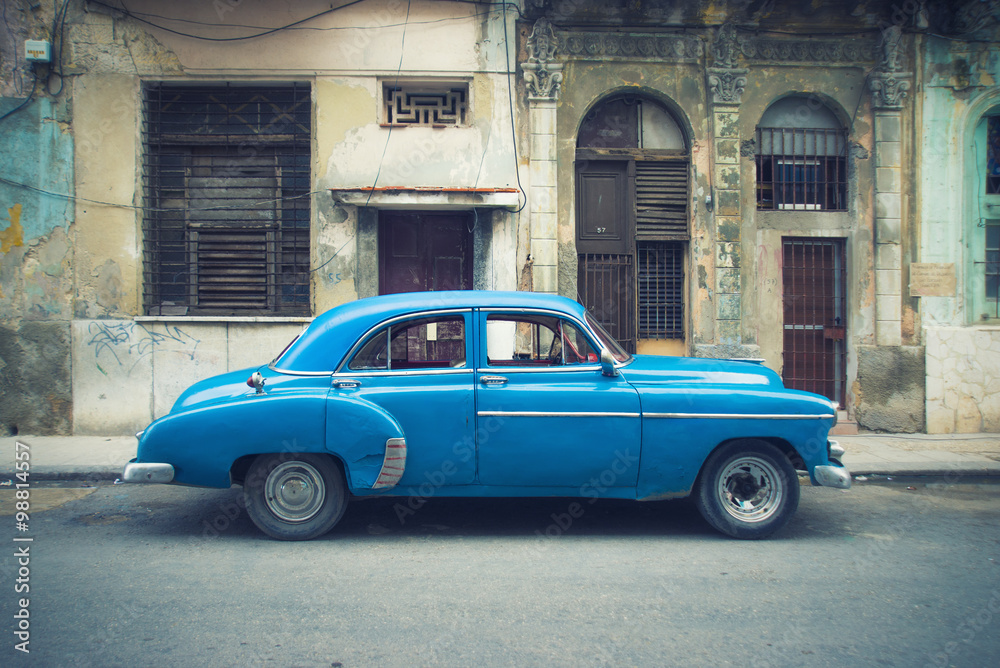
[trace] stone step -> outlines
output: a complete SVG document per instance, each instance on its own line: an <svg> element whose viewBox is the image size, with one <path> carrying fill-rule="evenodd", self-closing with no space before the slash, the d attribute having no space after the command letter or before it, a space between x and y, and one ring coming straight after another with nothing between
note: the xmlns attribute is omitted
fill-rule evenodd
<svg viewBox="0 0 1000 668"><path fill-rule="evenodd" d="M829 432L831 436L842 435L858 435L858 426L856 421L849 418L847 411L843 410L837 410L838 422L836 426Z"/></svg>

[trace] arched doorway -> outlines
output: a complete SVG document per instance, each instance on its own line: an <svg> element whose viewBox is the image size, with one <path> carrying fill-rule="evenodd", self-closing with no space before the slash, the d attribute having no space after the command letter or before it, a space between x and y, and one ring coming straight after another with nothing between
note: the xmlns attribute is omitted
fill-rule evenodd
<svg viewBox="0 0 1000 668"><path fill-rule="evenodd" d="M690 152L679 124L661 103L636 96L614 96L596 105L583 120L578 135L576 155L576 236L579 298L592 314L631 352L664 352L678 354L684 353L685 321L685 249L690 236L688 219Z"/></svg>

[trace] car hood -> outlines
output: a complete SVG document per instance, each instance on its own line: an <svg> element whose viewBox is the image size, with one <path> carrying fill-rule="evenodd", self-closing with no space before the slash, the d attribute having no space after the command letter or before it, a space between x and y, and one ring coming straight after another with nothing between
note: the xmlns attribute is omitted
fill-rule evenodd
<svg viewBox="0 0 1000 668"><path fill-rule="evenodd" d="M621 373L628 382L634 385L645 385L669 383L673 384L691 382L727 385L750 385L782 387L782 382L779 375L759 362L747 360L727 360L641 355L635 355L632 362L622 368Z"/></svg>

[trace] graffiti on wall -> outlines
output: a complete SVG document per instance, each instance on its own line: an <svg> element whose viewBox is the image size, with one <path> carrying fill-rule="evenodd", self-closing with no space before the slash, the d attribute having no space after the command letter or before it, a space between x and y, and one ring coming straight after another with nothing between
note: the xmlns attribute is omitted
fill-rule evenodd
<svg viewBox="0 0 1000 668"><path fill-rule="evenodd" d="M96 321L89 324L87 346L93 346L97 369L107 376L107 372L101 366L102 361L106 364L116 364L123 368L127 362L132 362L127 370L128 374L142 358L157 352L170 352L179 353L193 360L197 348L201 341L176 326L160 324L161 332L154 327L150 328L141 323L129 322L106 322Z"/></svg>

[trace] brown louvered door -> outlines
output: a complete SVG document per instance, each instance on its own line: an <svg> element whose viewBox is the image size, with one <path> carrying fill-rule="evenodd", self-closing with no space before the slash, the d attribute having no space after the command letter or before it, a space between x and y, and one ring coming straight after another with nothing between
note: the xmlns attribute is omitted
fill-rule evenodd
<svg viewBox="0 0 1000 668"><path fill-rule="evenodd" d="M843 239L784 238L782 259L783 271L783 314L784 318L783 379L787 387L820 394L844 406L846 383L846 322L845 243Z"/></svg>

